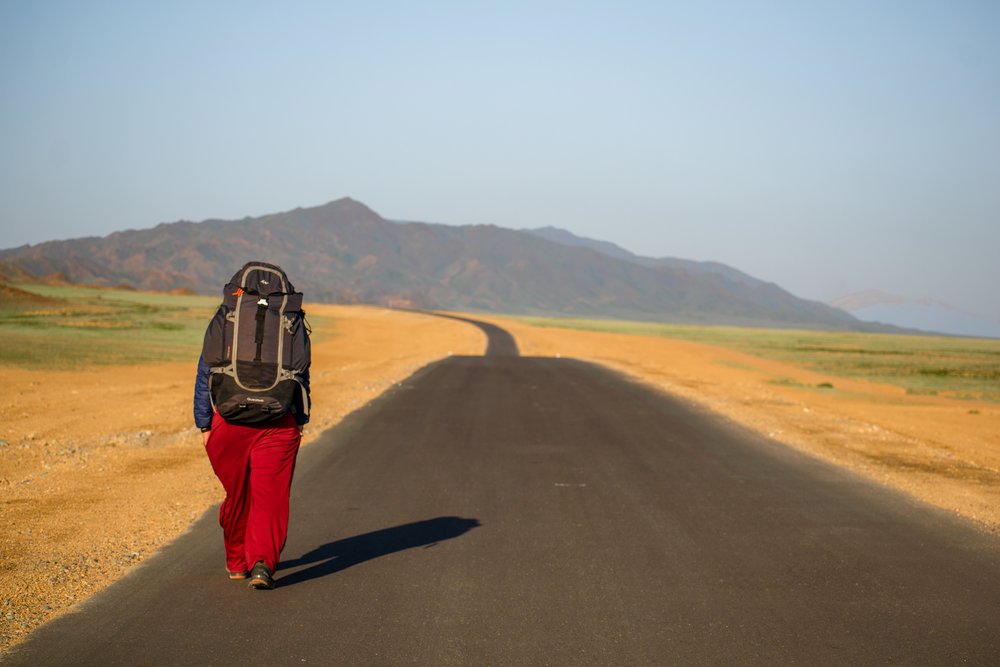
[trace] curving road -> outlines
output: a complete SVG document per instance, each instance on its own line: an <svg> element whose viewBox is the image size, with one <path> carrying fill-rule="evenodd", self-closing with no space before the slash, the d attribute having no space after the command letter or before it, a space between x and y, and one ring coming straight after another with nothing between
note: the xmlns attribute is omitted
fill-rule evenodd
<svg viewBox="0 0 1000 667"><path fill-rule="evenodd" d="M292 524L275 591L255 591L224 576L221 535L212 510L186 533L77 611L41 628L5 660L11 664L376 664L389 665L496 664L994 664L1000 652L1000 541L962 521L846 472L808 458L676 398L651 391L600 367L569 359L521 358L504 331L479 322L490 337L493 355L451 358L431 364L303 449L293 489Z"/></svg>

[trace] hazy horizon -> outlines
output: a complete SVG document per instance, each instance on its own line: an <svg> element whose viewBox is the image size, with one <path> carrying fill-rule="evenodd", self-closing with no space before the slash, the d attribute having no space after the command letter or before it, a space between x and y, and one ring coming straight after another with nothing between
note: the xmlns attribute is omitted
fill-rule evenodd
<svg viewBox="0 0 1000 667"><path fill-rule="evenodd" d="M989 3L722 3L682 5L656 2L459 4L438 2L304 3L246 7L236 3L141 5L122 2L40 2L0 3L0 133L0 248L150 227L163 222L258 216L352 196L388 219L525 228L553 225L645 255L721 262L804 297L824 301L872 288L912 298L933 298L1000 319L1000 261L1000 38L1000 6Z"/></svg>

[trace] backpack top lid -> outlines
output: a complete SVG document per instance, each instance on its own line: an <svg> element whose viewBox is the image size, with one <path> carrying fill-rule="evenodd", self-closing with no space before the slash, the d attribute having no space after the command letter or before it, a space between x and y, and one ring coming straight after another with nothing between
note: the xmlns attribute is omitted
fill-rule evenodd
<svg viewBox="0 0 1000 667"><path fill-rule="evenodd" d="M247 262L239 271L237 271L223 289L223 297L230 297L238 289L251 294L267 295L274 293L283 293L288 294L295 293L295 289L288 279L284 271L276 265L260 261Z"/></svg>

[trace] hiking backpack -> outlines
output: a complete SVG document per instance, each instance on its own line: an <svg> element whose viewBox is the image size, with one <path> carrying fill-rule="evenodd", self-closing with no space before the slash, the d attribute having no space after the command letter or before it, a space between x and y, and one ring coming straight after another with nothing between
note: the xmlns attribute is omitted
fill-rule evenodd
<svg viewBox="0 0 1000 667"><path fill-rule="evenodd" d="M206 331L202 352L204 361L210 368L209 387L213 405L220 415L230 422L240 424L259 424L273 420L300 407L306 415L309 409L308 394L304 385L310 362L310 341L302 307L302 293L296 292L281 267L257 261L244 264L224 288L223 300Z"/></svg>

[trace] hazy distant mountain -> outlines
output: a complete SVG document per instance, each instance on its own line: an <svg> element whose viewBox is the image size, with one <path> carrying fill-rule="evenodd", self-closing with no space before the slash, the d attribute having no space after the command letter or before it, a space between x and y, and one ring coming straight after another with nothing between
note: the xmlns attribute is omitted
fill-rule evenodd
<svg viewBox="0 0 1000 667"><path fill-rule="evenodd" d="M929 332L978 337L1000 338L1000 322L984 316L964 312L946 303L928 298L914 300L872 289L846 296L831 302L830 305L846 311L865 322L881 323Z"/></svg>
<svg viewBox="0 0 1000 667"><path fill-rule="evenodd" d="M104 238L92 237L45 243L0 251L0 260L38 276L61 272L73 282L112 285L123 283L146 289L188 289L207 294L219 294L223 284L247 259L264 259L285 267L296 286L316 301L384 304L465 311L635 319L654 321L835 329L873 329L839 309L797 298L775 285L760 281L723 265L636 257L610 244L576 238L556 230L526 232L492 226L450 226L412 222L393 224L360 203L346 198L325 205L240 220L163 223L151 229L116 232Z"/></svg>
<svg viewBox="0 0 1000 667"><path fill-rule="evenodd" d="M564 245L589 248L603 254L651 268L667 268L684 270L698 276L718 275L733 281L753 287L765 286L764 282L726 265L716 262L702 262L673 258L653 258L636 255L612 243L577 236L566 230L550 226L541 228L521 230Z"/></svg>

